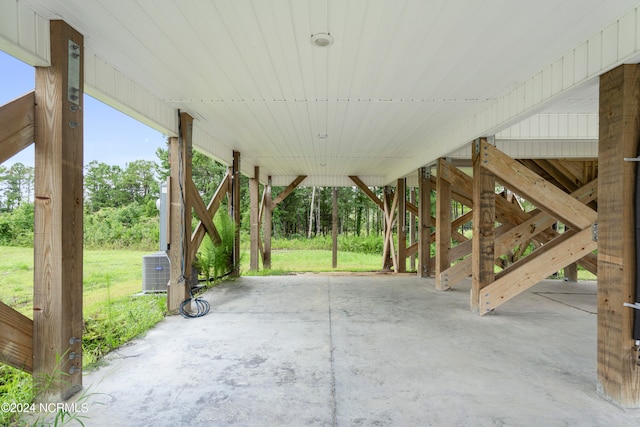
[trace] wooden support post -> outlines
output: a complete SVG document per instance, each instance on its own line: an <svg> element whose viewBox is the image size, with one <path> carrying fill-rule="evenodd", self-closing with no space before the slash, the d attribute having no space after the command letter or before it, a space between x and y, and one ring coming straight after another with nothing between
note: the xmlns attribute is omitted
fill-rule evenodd
<svg viewBox="0 0 640 427"><path fill-rule="evenodd" d="M338 192L337 187L333 187L332 200L332 268L337 268L338 239Z"/></svg>
<svg viewBox="0 0 640 427"><path fill-rule="evenodd" d="M418 170L419 193L418 212L418 276L422 278L428 278L430 273L431 220L431 178L429 168L421 166Z"/></svg>
<svg viewBox="0 0 640 427"><path fill-rule="evenodd" d="M264 215L264 242L263 265L264 269L271 269L271 249L272 227L272 181L271 176L269 176L265 190L265 195L264 202L265 200Z"/></svg>
<svg viewBox="0 0 640 427"><path fill-rule="evenodd" d="M436 285L436 289L441 290L449 289L447 277L441 277L441 273L449 269L451 265L451 261L449 257L451 246L451 184L444 178L443 173L446 161L445 159L440 159L438 163L436 195L436 264L435 269Z"/></svg>
<svg viewBox="0 0 640 427"><path fill-rule="evenodd" d="M233 151L233 160L232 171L233 169L231 184L232 185L231 192L231 203L232 215L235 228L235 232L233 254L232 265L233 263L233 271L232 276L237 278L240 274L240 237L241 217L240 186L240 152L236 151Z"/></svg>
<svg viewBox="0 0 640 427"><path fill-rule="evenodd" d="M384 189L383 201L384 211L384 220L383 224L384 228L383 259L383 270L390 271L392 266L396 266L395 252L393 248L393 226L394 216L397 200L397 193L395 198L389 186L385 186Z"/></svg>
<svg viewBox="0 0 640 427"><path fill-rule="evenodd" d="M82 387L82 358L69 356L81 355L83 322L82 311L83 279L83 124L84 37L62 21L51 21L50 26L51 67L36 67L35 112L35 187L33 335L33 372L37 398L42 401L59 402L69 397Z"/></svg>
<svg viewBox="0 0 640 427"><path fill-rule="evenodd" d="M398 217L397 236L398 240L397 261L397 273L405 273L406 271L407 246L406 235L406 179L402 178L397 180L397 186L396 191L398 200L397 204L399 209L397 213Z"/></svg>
<svg viewBox="0 0 640 427"><path fill-rule="evenodd" d="M254 172L254 177L249 179L250 201L250 270L255 271L259 270L259 260L260 256L259 245L260 233L259 210L259 167L255 165Z"/></svg>
<svg viewBox="0 0 640 427"><path fill-rule="evenodd" d="M577 282L578 280L578 272L577 263L573 263L563 268L565 269L564 270L564 279L570 282Z"/></svg>
<svg viewBox="0 0 640 427"><path fill-rule="evenodd" d="M599 391L606 397L625 407L640 407L640 367L637 363L638 355L634 350L633 329L634 310L623 306L624 302L633 303L639 298L635 293L635 276L634 207L635 163L623 161L623 157L637 157L640 134L640 65L622 65L601 76L600 81L598 188L598 209L600 213L598 225L598 369Z"/></svg>
<svg viewBox="0 0 640 427"><path fill-rule="evenodd" d="M409 214L409 239L410 247L416 246L416 239L417 235L416 230L416 222L417 214L411 210ZM412 206L416 204L416 194L415 187L410 187L409 195L410 194L409 202ZM416 256L413 252L410 256L410 270L413 271L416 269Z"/></svg>
<svg viewBox="0 0 640 427"><path fill-rule="evenodd" d="M494 272L493 268L494 262L495 218L495 176L489 170L484 167L484 154L481 149L481 145L487 141L482 138L473 142L473 184L474 188L473 195L473 226L472 275L471 306L472 310L479 310L479 295L483 288L494 281Z"/></svg>
<svg viewBox="0 0 640 427"><path fill-rule="evenodd" d="M192 208L190 187L192 179L192 132L193 120L187 113L179 113L180 129L180 134L178 138L169 138L169 150L171 174L170 179L171 184L169 189L170 209L170 242L168 254L170 261L170 278L167 290L167 308L170 313L177 313L181 303L189 297L189 281L191 273L190 257Z"/></svg>

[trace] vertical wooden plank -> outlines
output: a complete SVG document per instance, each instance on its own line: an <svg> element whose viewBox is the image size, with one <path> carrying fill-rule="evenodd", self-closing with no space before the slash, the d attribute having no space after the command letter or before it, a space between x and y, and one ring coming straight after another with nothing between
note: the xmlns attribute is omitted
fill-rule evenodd
<svg viewBox="0 0 640 427"><path fill-rule="evenodd" d="M451 184L443 177L446 160L440 158L438 165L436 187L436 261L435 269L436 289L441 290L450 289L447 280L441 277L441 273L445 271L451 267L451 261L449 255L451 244L451 203L452 199Z"/></svg>
<svg viewBox="0 0 640 427"><path fill-rule="evenodd" d="M640 368L637 364L632 333L634 311L623 306L623 302L634 302L635 292L634 199L635 163L622 161L624 157L633 157L637 155L640 136L640 65L622 65L601 76L600 81L598 185L598 353L598 370L599 392L625 407L640 407Z"/></svg>
<svg viewBox="0 0 640 427"><path fill-rule="evenodd" d="M264 234L264 245L263 268L267 269L271 269L271 249L272 227L272 179L270 175L265 189Z"/></svg>
<svg viewBox="0 0 640 427"><path fill-rule="evenodd" d="M477 311L479 307L479 296L482 289L494 281L494 272L493 268L494 262L495 222L495 176L485 168L485 161L484 153L480 152L480 147L486 140L482 138L473 142L473 207L472 272L471 309Z"/></svg>
<svg viewBox="0 0 640 427"><path fill-rule="evenodd" d="M259 270L259 259L260 255L259 248L260 231L259 224L259 166L254 166L254 177L249 179L250 201L250 270L255 271Z"/></svg>
<svg viewBox="0 0 640 427"><path fill-rule="evenodd" d="M416 243L417 232L416 234L416 214L412 211L410 211L409 216L409 241L411 247ZM410 194L409 199L410 203L414 205L416 204L416 191L415 187L410 187L409 194ZM413 271L416 269L416 257L415 253L410 256L410 270Z"/></svg>
<svg viewBox="0 0 640 427"><path fill-rule="evenodd" d="M83 109L84 53L83 36L62 21L50 21L51 67L36 67L35 151L34 253L33 373L39 401L60 401L69 397L82 387L82 357L70 359L71 353L81 355L82 319L83 216ZM45 387L47 377L52 381Z"/></svg>
<svg viewBox="0 0 640 427"><path fill-rule="evenodd" d="M332 268L337 268L338 239L338 192L337 187L333 187L332 200Z"/></svg>
<svg viewBox="0 0 640 427"><path fill-rule="evenodd" d="M570 282L577 282L578 280L578 272L577 263L573 263L563 268L565 269L564 270L564 279Z"/></svg>
<svg viewBox="0 0 640 427"><path fill-rule="evenodd" d="M233 171L232 178L232 195L231 200L232 216L234 221L235 227L234 247L233 254L233 263L234 269L232 274L233 278L239 276L240 272L240 238L241 216L240 185L240 152L236 151L233 151L233 163L232 167Z"/></svg>
<svg viewBox="0 0 640 427"><path fill-rule="evenodd" d="M418 169L419 193L419 203L418 207L419 211L418 220L418 276L422 278L429 278L430 270L431 222L431 178L429 170L426 166Z"/></svg>
<svg viewBox="0 0 640 427"><path fill-rule="evenodd" d="M398 211L398 224L397 229L398 245L397 264L398 268L396 272L402 273L406 272L407 245L406 236L406 178L397 179Z"/></svg>
<svg viewBox="0 0 640 427"><path fill-rule="evenodd" d="M190 200L190 194L188 190L192 179L192 134L193 120L187 113L179 113L180 125L180 134L178 138L173 137L169 139L170 163L171 173L170 178L171 182L169 195L170 199L170 244L168 254L170 261L170 278L167 290L167 308L170 313L177 313L181 303L189 297L189 280L191 273L191 266L188 261L189 257L192 231L191 224L192 217L191 213L192 207Z"/></svg>

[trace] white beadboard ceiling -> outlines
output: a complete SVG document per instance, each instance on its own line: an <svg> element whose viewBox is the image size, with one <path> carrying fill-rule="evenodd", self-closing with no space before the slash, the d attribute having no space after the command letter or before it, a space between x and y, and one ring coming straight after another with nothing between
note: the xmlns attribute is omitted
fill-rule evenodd
<svg viewBox="0 0 640 427"><path fill-rule="evenodd" d="M176 133L176 119L161 120L179 109L194 116L194 146L225 163L231 162L233 149L241 153L242 170L252 177L254 165L260 167L262 182L270 175L275 185L286 185L296 175L308 175L306 185L351 185L347 175L365 176L369 185L384 185L463 147L471 139L487 131L499 133L536 114L597 115L597 76L622 62L638 62L640 27L637 0L176 0L0 0L5 17L11 9L24 18L25 8L34 12L38 22L61 18L86 36L87 92L168 133ZM336 41L329 48L319 48L310 43L311 34L330 33ZM15 45L25 50L23 57L35 64L37 53L15 41Z"/></svg>

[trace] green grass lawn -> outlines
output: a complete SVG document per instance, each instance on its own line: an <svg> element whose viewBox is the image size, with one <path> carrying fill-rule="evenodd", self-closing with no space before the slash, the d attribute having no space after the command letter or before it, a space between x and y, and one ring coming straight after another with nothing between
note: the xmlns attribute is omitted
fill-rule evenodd
<svg viewBox="0 0 640 427"><path fill-rule="evenodd" d="M276 250L272 250L272 270L276 273L303 272L353 271L358 272L380 270L382 265L382 258L380 254L367 254L348 252L338 252L337 265L336 269L332 269L332 251L328 250L301 250L280 249ZM249 272L249 251L243 251L241 258L241 268L242 274L254 274Z"/></svg>
<svg viewBox="0 0 640 427"><path fill-rule="evenodd" d="M132 295L141 291L142 287L142 256L150 253L145 251L111 250L84 250L84 269L83 273L84 297L83 302L85 315L94 311L105 301ZM5 247L0 247L0 300L24 314L28 317L32 318L33 272L33 248Z"/></svg>

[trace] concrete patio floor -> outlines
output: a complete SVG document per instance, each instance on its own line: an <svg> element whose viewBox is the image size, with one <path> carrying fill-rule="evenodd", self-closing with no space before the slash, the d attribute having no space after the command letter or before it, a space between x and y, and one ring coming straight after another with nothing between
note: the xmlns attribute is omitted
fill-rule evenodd
<svg viewBox="0 0 640 427"><path fill-rule="evenodd" d="M244 277L209 290L204 297L212 304L207 316L191 320L176 316L167 318L144 337L109 355L107 365L86 375L83 381L89 397L86 426L439 426L567 426L640 426L640 409L623 409L598 396L596 370L596 283L543 282L496 310L496 314L480 317L469 310L469 281L448 292L435 291L433 280L406 275L305 275L272 277Z"/></svg>

